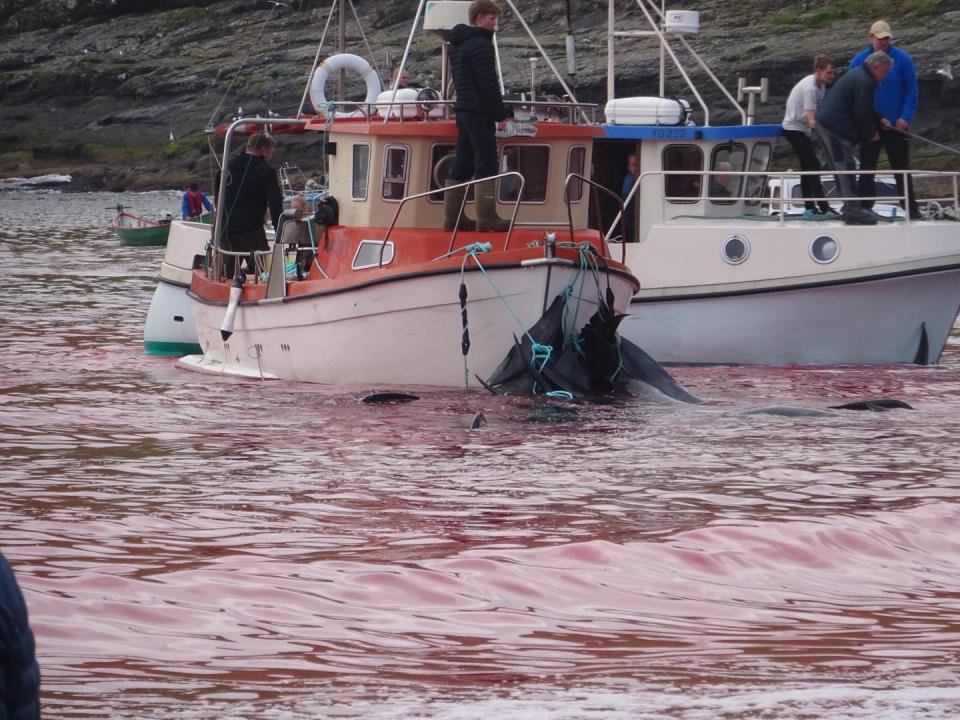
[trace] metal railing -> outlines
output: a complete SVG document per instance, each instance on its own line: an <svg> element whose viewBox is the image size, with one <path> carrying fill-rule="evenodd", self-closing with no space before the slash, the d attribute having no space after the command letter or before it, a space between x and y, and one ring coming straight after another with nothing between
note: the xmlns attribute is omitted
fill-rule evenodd
<svg viewBox="0 0 960 720"><path fill-rule="evenodd" d="M849 170L799 171L761 171L653 170L641 172L632 189L620 204L620 210L603 238L609 242L626 206L640 193L643 182L649 178L675 176L701 178L704 185L707 179L715 176L732 177L759 178L761 194L712 196L700 194L695 195L669 196L661 193L660 222L666 222L668 202L679 204L694 204L704 201L710 201L720 204L735 204L739 202L748 202L752 204L769 204L771 199L765 195L769 179L779 181L780 197L776 199L778 206L779 225L785 224L787 205L796 200L819 202L902 201L908 209L910 204L910 184L903 181L904 192L898 195L876 196L843 196L800 198L784 197L787 180L807 175L824 176L896 175L918 178L934 178L939 177L950 180L952 184L952 197L938 198L926 198L922 200L952 204L955 213L960 214L960 173L953 171L901 170L877 170L871 171ZM911 223L910 213L906 212L904 219L907 224Z"/></svg>
<svg viewBox="0 0 960 720"><path fill-rule="evenodd" d="M567 209L569 229L571 242L575 242L571 202L568 191L571 180L577 180L601 191L614 199L620 207L620 211L613 224L614 226L619 220L621 227L621 238L624 234L624 201L620 196L604 186L577 173L568 173L564 183L564 201ZM611 256L607 239L601 234L603 246L601 250L607 257ZM591 193L595 203L595 211L599 218L599 196ZM621 249L622 253L621 263L626 264L626 242L624 242Z"/></svg>
<svg viewBox="0 0 960 720"><path fill-rule="evenodd" d="M364 119L368 124L377 119L404 122L414 121L418 122L449 120L455 101L436 99L418 99L378 102L354 101L332 101L327 103L328 112L317 115L331 124L339 120ZM520 116L514 117L514 121L560 121L558 116L566 115L566 123L574 125L595 124L599 106L594 103L577 103L566 101L532 100L504 100L504 106L521 109ZM442 108L440 114L434 111Z"/></svg>
<svg viewBox="0 0 960 720"><path fill-rule="evenodd" d="M492 181L506 177L515 177L519 179L520 183L504 245L504 250L508 249L510 240L514 229L525 182L523 175L516 171L510 171L496 175L472 180L404 197L399 203L381 246L378 267L382 267L384 251L405 204L409 201L461 188L466 188L483 182ZM466 202L467 193L465 189L447 252L452 252L456 237L460 227L460 223Z"/></svg>

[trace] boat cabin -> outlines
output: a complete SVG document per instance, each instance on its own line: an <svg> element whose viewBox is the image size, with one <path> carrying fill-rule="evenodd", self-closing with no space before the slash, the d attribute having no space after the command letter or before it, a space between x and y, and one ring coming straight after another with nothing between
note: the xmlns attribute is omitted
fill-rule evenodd
<svg viewBox="0 0 960 720"><path fill-rule="evenodd" d="M633 209L638 237L643 239L654 224L668 222L676 218L730 218L764 213L762 203L766 189L766 176L773 154L774 143L781 132L778 125L719 126L715 127L690 125L674 126L605 124L603 139L598 140L595 155L596 181L608 187L620 187L626 172L626 158L632 154L637 156L639 185ZM596 224L601 228L609 227L619 209L607 204Z"/></svg>
<svg viewBox="0 0 960 720"><path fill-rule="evenodd" d="M328 134L329 193L339 201L340 224L355 227L389 227L396 217L396 227L441 228L443 224L443 188L454 161L458 132L452 119L432 119L424 113L415 119L369 117L308 124L307 129L318 129ZM502 176L497 182L497 205L500 216L509 217L518 204L517 226L569 226L564 187L570 174L588 176L594 139L603 134L598 126L545 120L532 122L509 122L498 140L501 173L519 172L522 176ZM571 178L569 185L570 216L575 230L588 227L588 190L583 182ZM464 210L471 217L475 216L471 191Z"/></svg>

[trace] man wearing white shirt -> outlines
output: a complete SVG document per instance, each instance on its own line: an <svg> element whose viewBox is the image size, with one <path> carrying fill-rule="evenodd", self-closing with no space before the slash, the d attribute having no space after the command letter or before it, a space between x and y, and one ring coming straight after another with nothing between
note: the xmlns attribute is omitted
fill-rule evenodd
<svg viewBox="0 0 960 720"><path fill-rule="evenodd" d="M814 59L813 73L805 77L794 86L789 95L782 127L784 136L794 149L798 157L801 171L821 171L821 165L813 146L811 135L816 123L816 112L827 90L827 86L832 83L835 77L835 70L831 58L824 55L817 55ZM806 199L804 217L810 219L839 216L824 199L817 201ZM819 174L800 176L803 198L824 198L824 192Z"/></svg>

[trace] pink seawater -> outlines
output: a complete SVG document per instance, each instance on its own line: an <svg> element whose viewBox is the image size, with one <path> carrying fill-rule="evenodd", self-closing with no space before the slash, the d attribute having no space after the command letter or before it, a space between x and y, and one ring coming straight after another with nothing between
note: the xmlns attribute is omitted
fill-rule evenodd
<svg viewBox="0 0 960 720"><path fill-rule="evenodd" d="M481 391L417 390L420 400L399 406L360 403L370 389L230 381L177 371L171 359L143 355L141 331L163 249L121 248L105 227L118 200L144 212L177 208L173 193L132 196L0 193L0 262L12 278L0 307L0 547L14 566L29 605L43 676L45 718L557 718L871 718L955 718L960 716L960 338L955 334L939 366L674 368L673 375L706 401L700 406L646 403L574 404L571 418L527 398L495 398ZM807 418L744 414L750 408L783 404L815 408L871 397L897 397L916 408L882 413L841 411ZM488 417L487 427L468 429L477 411Z"/></svg>

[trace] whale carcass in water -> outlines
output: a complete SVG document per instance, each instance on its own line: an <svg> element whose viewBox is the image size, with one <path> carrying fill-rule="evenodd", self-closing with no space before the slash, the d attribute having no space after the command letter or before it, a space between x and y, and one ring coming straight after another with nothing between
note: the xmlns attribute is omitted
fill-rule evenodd
<svg viewBox="0 0 960 720"><path fill-rule="evenodd" d="M478 378L491 392L509 395L545 395L568 394L579 397L609 395L647 399L670 399L694 404L701 401L681 385L653 358L636 345L618 336L617 329L625 315L615 313L612 309L612 298L608 292L606 300L600 298L598 310L576 336L566 337L563 326L565 304L563 295L558 295L544 314L514 345L486 383Z"/></svg>

